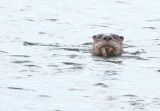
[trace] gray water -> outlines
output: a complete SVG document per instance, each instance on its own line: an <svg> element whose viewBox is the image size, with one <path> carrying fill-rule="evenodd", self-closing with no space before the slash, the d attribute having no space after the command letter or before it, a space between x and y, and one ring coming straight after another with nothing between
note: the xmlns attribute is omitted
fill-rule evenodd
<svg viewBox="0 0 160 111"><path fill-rule="evenodd" d="M160 55L160 0L76 0L0 0L0 62L0 110L3 111L133 111L160 111L160 67L159 63ZM99 33L116 33L125 37L124 44L125 53L121 57L105 58L92 56L89 52L92 42L92 35Z"/></svg>

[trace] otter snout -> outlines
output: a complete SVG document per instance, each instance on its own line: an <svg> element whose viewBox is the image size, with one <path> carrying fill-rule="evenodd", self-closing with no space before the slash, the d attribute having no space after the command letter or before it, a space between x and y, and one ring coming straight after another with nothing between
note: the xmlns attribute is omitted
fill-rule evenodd
<svg viewBox="0 0 160 111"><path fill-rule="evenodd" d="M109 41L113 39L113 38L109 36L105 36L104 38L103 36L103 40Z"/></svg>

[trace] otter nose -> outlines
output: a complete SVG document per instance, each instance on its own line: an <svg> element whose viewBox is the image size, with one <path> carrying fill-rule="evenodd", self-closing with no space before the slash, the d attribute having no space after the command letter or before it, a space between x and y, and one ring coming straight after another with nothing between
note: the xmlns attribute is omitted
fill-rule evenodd
<svg viewBox="0 0 160 111"><path fill-rule="evenodd" d="M108 41L113 39L111 38L113 37L104 37L103 39Z"/></svg>

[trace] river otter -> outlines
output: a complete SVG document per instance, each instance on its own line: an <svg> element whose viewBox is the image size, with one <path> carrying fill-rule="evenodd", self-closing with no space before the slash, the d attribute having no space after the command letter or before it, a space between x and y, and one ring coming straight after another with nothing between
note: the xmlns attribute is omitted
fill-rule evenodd
<svg viewBox="0 0 160 111"><path fill-rule="evenodd" d="M90 48L90 52L94 55L99 56L105 56L103 57L112 56L117 56L122 54L123 52L123 43L124 37L122 36L120 36L116 34L96 34L98 35L93 35L93 44L91 50Z"/></svg>

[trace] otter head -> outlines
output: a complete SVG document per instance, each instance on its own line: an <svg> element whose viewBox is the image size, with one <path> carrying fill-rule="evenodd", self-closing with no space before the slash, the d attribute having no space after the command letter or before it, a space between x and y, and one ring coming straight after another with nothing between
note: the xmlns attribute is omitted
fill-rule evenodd
<svg viewBox="0 0 160 111"><path fill-rule="evenodd" d="M105 46L109 47L112 47L114 49L112 54L115 55L120 55L123 51L123 43L124 37L122 36L120 36L116 34L96 34L98 35L93 35L93 45L91 51L92 49L91 53L92 51L94 55L99 54L102 47L107 47ZM94 50L96 53L97 54L94 54Z"/></svg>

